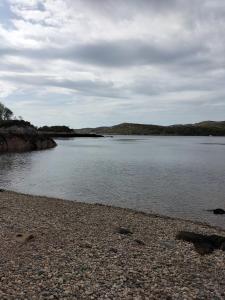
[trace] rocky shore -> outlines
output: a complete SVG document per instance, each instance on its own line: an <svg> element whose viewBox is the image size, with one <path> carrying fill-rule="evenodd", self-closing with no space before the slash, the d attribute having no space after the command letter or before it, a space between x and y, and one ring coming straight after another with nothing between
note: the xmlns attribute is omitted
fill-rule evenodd
<svg viewBox="0 0 225 300"><path fill-rule="evenodd" d="M0 299L225 299L225 252L217 249L208 255L200 255L192 244L175 238L179 230L190 231L203 234L214 234L225 235L224 231L203 224L146 214L125 209L94 204L94 205L43 197L30 196L2 190L0 194Z"/></svg>

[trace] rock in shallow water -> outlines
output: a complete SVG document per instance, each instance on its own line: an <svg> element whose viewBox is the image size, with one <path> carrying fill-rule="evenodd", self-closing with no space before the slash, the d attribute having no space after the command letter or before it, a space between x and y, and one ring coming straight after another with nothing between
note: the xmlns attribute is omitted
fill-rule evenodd
<svg viewBox="0 0 225 300"><path fill-rule="evenodd" d="M225 210L218 208L216 209L214 209L213 212L215 214L225 214Z"/></svg>
<svg viewBox="0 0 225 300"><path fill-rule="evenodd" d="M217 215L220 215L225 214L225 210L220 208L215 208L217 209L209 209L206 211L212 212Z"/></svg>

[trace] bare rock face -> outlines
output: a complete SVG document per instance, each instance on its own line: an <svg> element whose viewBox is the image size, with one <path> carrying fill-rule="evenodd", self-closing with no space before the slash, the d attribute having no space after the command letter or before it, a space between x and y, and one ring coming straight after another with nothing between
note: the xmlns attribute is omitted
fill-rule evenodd
<svg viewBox="0 0 225 300"><path fill-rule="evenodd" d="M22 134L4 133L0 133L0 153L11 152L22 152L26 151L43 150L52 148L56 146L57 145L55 141L51 138L42 136L37 134Z"/></svg>
<svg viewBox="0 0 225 300"><path fill-rule="evenodd" d="M24 121L16 120L11 120L9 121L5 121L0 123L0 153L11 152L19 152L39 150L49 149L55 147L56 145L55 141L50 137L39 134L36 128L28 122Z"/></svg>

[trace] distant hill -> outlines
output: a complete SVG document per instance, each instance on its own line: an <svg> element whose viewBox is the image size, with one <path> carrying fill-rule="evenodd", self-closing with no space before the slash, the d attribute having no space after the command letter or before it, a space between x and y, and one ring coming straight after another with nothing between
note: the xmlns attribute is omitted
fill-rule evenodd
<svg viewBox="0 0 225 300"><path fill-rule="evenodd" d="M87 128L79 129L75 129L76 133L84 134L121 135L163 135L198 136L207 136L211 135L216 136L225 136L225 121L217 122L219 121L205 121L200 123L190 124L184 124L186 125L181 124L168 126L152 125L143 124L127 123L122 123L114 126L108 127Z"/></svg>

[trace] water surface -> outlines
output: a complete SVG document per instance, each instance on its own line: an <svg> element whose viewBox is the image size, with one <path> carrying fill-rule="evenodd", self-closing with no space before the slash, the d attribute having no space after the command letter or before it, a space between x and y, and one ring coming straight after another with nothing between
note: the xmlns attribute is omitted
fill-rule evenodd
<svg viewBox="0 0 225 300"><path fill-rule="evenodd" d="M154 212L166 215L198 220L225 227L225 216L215 216L206 210L219 207L225 208L225 138L219 137L157 137L135 136L117 136L113 138L81 138L57 140L58 147L50 150L18 154L5 154L0 156L0 187L7 189L31 194L44 195L88 202L97 202L149 212Z"/></svg>

